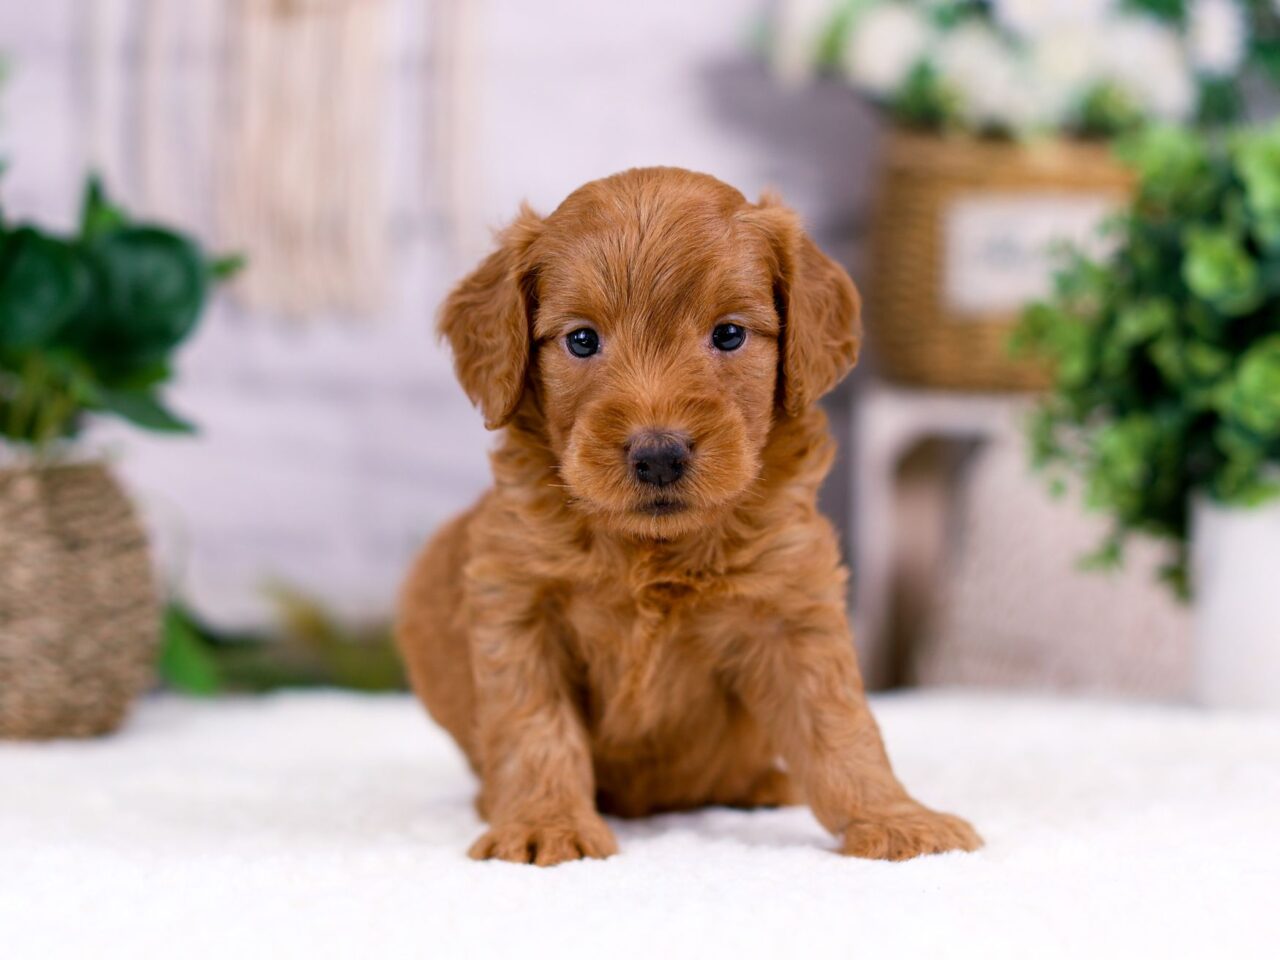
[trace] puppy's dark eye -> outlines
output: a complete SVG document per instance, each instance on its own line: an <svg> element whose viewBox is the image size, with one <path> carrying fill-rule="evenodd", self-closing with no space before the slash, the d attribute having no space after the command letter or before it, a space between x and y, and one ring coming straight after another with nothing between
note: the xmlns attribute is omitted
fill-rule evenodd
<svg viewBox="0 0 1280 960"><path fill-rule="evenodd" d="M599 337L595 330L584 327L569 333L566 338L567 347L574 356L584 358L594 355L599 349Z"/></svg>
<svg viewBox="0 0 1280 960"><path fill-rule="evenodd" d="M742 326L732 323L725 323L716 326L712 333L712 343L717 349L727 352L736 350L742 346L746 338L746 330Z"/></svg>

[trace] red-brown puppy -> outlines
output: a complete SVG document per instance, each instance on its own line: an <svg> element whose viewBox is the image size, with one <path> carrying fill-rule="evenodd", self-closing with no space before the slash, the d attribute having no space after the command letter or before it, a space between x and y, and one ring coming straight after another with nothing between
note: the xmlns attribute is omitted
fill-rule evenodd
<svg viewBox="0 0 1280 960"><path fill-rule="evenodd" d="M615 853L616 842L599 812L628 816L714 804L750 807L805 801L851 856L897 859L981 844L969 824L915 802L894 776L864 695L845 612L845 578L832 529L815 506L834 449L816 401L853 366L859 343L858 296L846 273L817 249L789 210L768 198L758 205L710 176L663 168L635 170L586 184L544 220L526 208L500 238L499 248L453 291L443 306L441 328L452 347L461 384L502 438L493 456L494 489L438 533L416 563L403 592L397 633L418 696L461 746L483 783L477 806L490 828L471 848L471 856L543 864Z"/></svg>

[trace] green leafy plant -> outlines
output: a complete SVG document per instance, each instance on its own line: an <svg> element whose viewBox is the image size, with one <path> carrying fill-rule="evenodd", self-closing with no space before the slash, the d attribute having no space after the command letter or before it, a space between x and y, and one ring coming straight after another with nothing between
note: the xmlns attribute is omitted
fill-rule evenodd
<svg viewBox="0 0 1280 960"><path fill-rule="evenodd" d="M212 286L239 268L239 258L208 259L192 238L154 224L134 222L107 198L97 178L91 178L85 189L78 232L66 237L31 224L10 224L0 211L0 437L40 452L81 432L87 413L115 414L147 430L189 432L191 425L165 407L158 390L171 376L170 359L175 348L191 333L202 312Z"/></svg>
<svg viewBox="0 0 1280 960"><path fill-rule="evenodd" d="M351 624L343 621L315 599L281 584L273 584L267 593L276 614L274 625L264 631L231 633L211 627L181 603L170 604L165 614L159 672L166 685L183 693L202 696L226 692L262 692L285 688L332 686L373 692L405 689L405 674L392 640L390 628L383 624Z"/></svg>
<svg viewBox="0 0 1280 960"><path fill-rule="evenodd" d="M1254 505L1280 493L1280 188L1280 124L1210 140L1182 130L1156 129L1122 146L1122 156L1136 167L1139 181L1132 203L1108 228L1115 246L1106 258L1094 261L1073 253L1057 282L1054 296L1027 309L1014 343L1052 360L1056 383L1033 421L1031 440L1035 463L1054 471L1060 487L1064 472L1082 477L1086 505L1111 516L1113 531L1093 561L1104 566L1120 562L1124 537L1137 531L1170 540L1173 554L1163 574L1182 596L1188 592L1187 538L1190 500L1199 493L1229 504Z"/></svg>

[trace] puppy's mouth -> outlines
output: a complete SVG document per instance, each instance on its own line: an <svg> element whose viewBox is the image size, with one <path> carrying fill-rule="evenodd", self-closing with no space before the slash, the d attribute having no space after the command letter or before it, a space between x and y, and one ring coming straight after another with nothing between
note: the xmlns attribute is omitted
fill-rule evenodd
<svg viewBox="0 0 1280 960"><path fill-rule="evenodd" d="M681 512L689 508L687 504L679 499L664 497L647 501L635 508L635 512L650 516L665 516Z"/></svg>

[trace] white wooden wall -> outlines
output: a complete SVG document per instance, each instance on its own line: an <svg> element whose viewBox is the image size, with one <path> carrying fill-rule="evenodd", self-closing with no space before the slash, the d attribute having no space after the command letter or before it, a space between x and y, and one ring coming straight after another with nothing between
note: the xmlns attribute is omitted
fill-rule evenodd
<svg viewBox="0 0 1280 960"><path fill-rule="evenodd" d="M111 426L94 436L114 454L156 529L171 581L205 613L224 623L252 623L266 616L261 587L274 578L315 594L349 617L385 616L410 555L437 524L473 500L486 483L488 437L451 376L449 361L431 332L433 310L489 228L502 224L523 197L545 212L587 179L636 165L673 164L709 171L753 194L775 185L845 254L865 189L869 122L844 91L828 91L815 116L812 96L778 93L749 62L749 35L761 4L755 0L652 0L624 4L591 0L471 0L476 82L465 106L472 133L461 145L474 223L464 225L460 252L445 227L446 205L422 172L431 159L430 95L423 74L431 68L431 4L396 0L389 32L395 74L384 112L392 235L390 285L380 315L294 324L219 304L183 356L171 403L202 426L196 439L158 439ZM202 233L209 226L210 126L193 121L164 149L180 152L176 180L162 197L139 197L139 147L131 140L147 117L136 112L137 31L145 0L45 0L0 3L0 47L11 75L0 97L0 152L11 166L0 185L7 212L69 223L95 135L90 104L103 96L123 104L120 154L107 164L126 199L158 206ZM193 97L207 101L213 50L198 43L181 52L173 87L151 92L151 102L183 119ZM123 32L96 84L86 40L92 5L110 4ZM217 0L166 0L197 22Z"/></svg>

